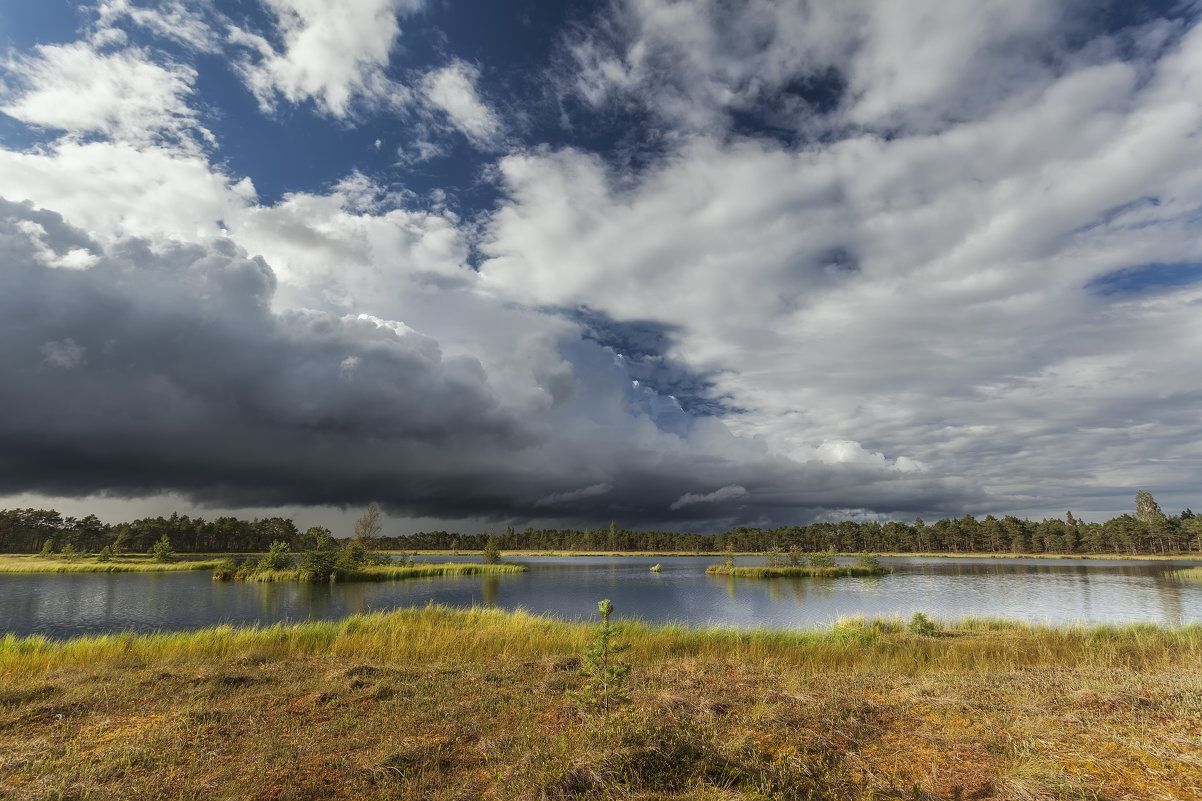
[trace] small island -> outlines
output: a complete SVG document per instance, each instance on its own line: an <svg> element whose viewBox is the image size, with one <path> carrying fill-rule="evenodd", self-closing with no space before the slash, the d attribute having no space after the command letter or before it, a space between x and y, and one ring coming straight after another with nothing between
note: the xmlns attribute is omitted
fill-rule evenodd
<svg viewBox="0 0 1202 801"><path fill-rule="evenodd" d="M818 567L806 565L790 566L729 566L720 564L708 567L706 573L710 575L729 576L740 578L790 578L813 577L859 577L888 575L892 572L891 568L877 566L873 567L856 565Z"/></svg>
<svg viewBox="0 0 1202 801"><path fill-rule="evenodd" d="M733 553L728 553L724 562L707 567L706 573L712 575L748 578L864 577L889 575L893 569L881 566L877 554L863 552L856 556L854 563L850 565L839 565L835 563L835 552L831 550L807 553L793 547L786 555L774 550L767 555L766 564L757 566L735 566Z"/></svg>
<svg viewBox="0 0 1202 801"><path fill-rule="evenodd" d="M354 568L332 570L327 574L315 575L300 568L241 570L228 564L220 566L213 574L214 581L242 581L272 583L306 581L366 582L403 580L407 579L429 577L481 575L504 575L528 572L527 566L516 564L442 563L438 564L393 564L367 565Z"/></svg>

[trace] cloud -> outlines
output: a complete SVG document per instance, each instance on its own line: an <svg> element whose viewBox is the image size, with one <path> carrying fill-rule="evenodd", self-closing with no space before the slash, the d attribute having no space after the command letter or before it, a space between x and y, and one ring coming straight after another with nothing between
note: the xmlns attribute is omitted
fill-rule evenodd
<svg viewBox="0 0 1202 801"><path fill-rule="evenodd" d="M197 114L185 100L192 94L197 72L188 66L170 63L163 65L151 62L145 52L134 48L104 53L83 42L64 45L37 45L33 56L13 56L5 67L14 78L16 88L7 92L0 110L25 123L78 136L94 134L140 146L163 142L191 151L214 141L211 133L199 124Z"/></svg>
<svg viewBox="0 0 1202 801"><path fill-rule="evenodd" d="M708 494L700 494L686 493L671 504L669 508L673 510L677 510L686 506L697 504L715 504L745 497L748 493L744 487L735 485L722 487Z"/></svg>
<svg viewBox="0 0 1202 801"><path fill-rule="evenodd" d="M265 110L273 109L277 95L294 104L311 99L323 113L342 118L351 114L356 103L372 106L395 104L407 100L407 90L386 76L389 55L401 31L397 17L417 12L423 5L422 0L355 0L334 5L317 0L267 0L266 4L275 16L275 30L270 37L232 26L229 42L247 51L238 63L240 74ZM282 41L280 49L272 41Z"/></svg>
<svg viewBox="0 0 1202 801"><path fill-rule="evenodd" d="M503 128L495 113L480 100L476 87L480 72L476 67L461 60L456 60L449 65L429 73L421 81L422 91L429 105L443 112L452 125L462 133L477 147L489 149L496 147Z"/></svg>
<svg viewBox="0 0 1202 801"><path fill-rule="evenodd" d="M613 489L612 484L600 483L578 489L565 492L555 493L540 499L534 504L538 507L545 507L566 504L574 504L586 499L593 498L609 494Z"/></svg>
<svg viewBox="0 0 1202 801"><path fill-rule="evenodd" d="M223 36L221 32L228 23L228 19L214 8L212 0L162 0L153 6L139 6L128 0L104 0L97 5L94 40L98 38L102 41L115 35L124 36L117 27L118 23L127 21L158 36L178 42L197 52L210 53L221 53Z"/></svg>
<svg viewBox="0 0 1202 801"><path fill-rule="evenodd" d="M626 516L641 523L690 517L669 506L692 486L737 484L765 497L765 504L742 515L787 517L808 504L859 503L893 472L887 464L838 469L834 474L782 458L756 442L737 439L717 420L698 420L687 432L669 433L627 403L630 382L601 345L574 336L559 317L517 315L497 322L511 337L546 332L505 357L485 349L484 360L445 351L438 341L393 317L274 308L278 279L263 258L251 258L228 239L187 245L119 239L104 247L51 212L4 201L0 215L0 249L9 268L0 279L0 334L6 342L1 369L18 380L5 383L0 400L10 412L0 423L0 491L76 495L100 492L129 497L173 491L195 502L231 505L358 504L374 498L398 513L450 517L589 520ZM965 487L934 480L908 481L895 495L901 504L966 493ZM83 247L100 258L87 270L52 269L38 254L44 247L59 255ZM491 376L516 376L512 385Z"/></svg>
<svg viewBox="0 0 1202 801"><path fill-rule="evenodd" d="M1042 43L1060 58L1036 78L1025 74L1023 48L1008 57L1001 41L1038 39L1048 22L1040 10L1028 15L968 28L989 41L973 70L994 64L998 80L982 84L986 98L967 106L958 81L920 81L924 93L900 93L894 105L876 107L864 91L845 96L838 112L897 127L888 135L837 126L820 141L730 138L712 103L696 126L675 119L676 140L663 156L635 172L573 147L511 154L499 163L507 198L488 222L480 271L483 284L500 295L558 307L584 305L619 322L653 320L671 333L662 354L709 380L709 393L733 409L722 418L738 435L762 437L798 461L835 465L880 463L899 473L971 476L1020 506L1056 496L1061 504L1097 504L1097 496L1125 496L1141 475L1155 475L1167 492L1189 492L1159 458L1189 474L1199 466L1195 391L1176 368L1201 334L1196 312L1201 286L1184 278L1147 297L1101 296L1092 288L1141 264L1198 264L1199 248L1191 229L1202 196L1201 105L1190 90L1202 76L1202 29L1164 20L1128 32L1135 49L1113 46L1120 34L1098 34L1093 45L1068 54L1056 36ZM731 35L691 5L637 4L644 15L685 15L689 22L655 28L709 43ZM658 98L651 77L631 83L639 98ZM944 66L970 55L950 44ZM627 54L649 39L642 35L624 40ZM694 59L713 56L704 46L687 46ZM1101 447L1108 468L1089 452Z"/></svg>
<svg viewBox="0 0 1202 801"><path fill-rule="evenodd" d="M201 503L357 504L375 499L402 513L436 518L717 527L837 516L1115 508L1138 486L1157 486L1163 504L1187 503L1201 462L1198 394L1186 365L1202 345L1197 219L1202 202L1202 28L1189 15L1085 14L1073 3L912 4L901 16L889 3L695 2L616 1L567 35L550 70L564 125L549 145L517 138L556 125L501 92L516 85L485 57L440 50L437 63L401 67L402 25L417 27L419 3L353 2L335 13L317 2L275 2L232 23L210 4L108 2L99 7L89 44L46 45L8 58L3 107L41 141L0 155L6 204L0 217L1 301L8 375L0 475L9 490L141 496L166 490ZM217 51L230 57L265 109L288 102L296 123L360 137L359 156L266 203L193 109L224 113L219 95L197 97L201 69ZM453 129L495 163L456 161L457 177L439 183L437 156L466 153ZM487 200L474 210L453 185L467 173ZM349 127L403 119L406 137ZM367 166L403 141L400 165ZM128 46L149 31L166 50Z"/></svg>

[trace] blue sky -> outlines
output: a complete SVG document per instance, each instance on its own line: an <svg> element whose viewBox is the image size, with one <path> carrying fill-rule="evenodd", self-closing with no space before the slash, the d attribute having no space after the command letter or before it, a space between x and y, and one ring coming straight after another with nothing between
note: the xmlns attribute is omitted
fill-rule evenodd
<svg viewBox="0 0 1202 801"><path fill-rule="evenodd" d="M1202 33L1198 3L981 2L490 2L262 0L15 2L0 7L0 352L9 380L0 391L0 502L127 518L160 511L278 513L338 526L374 499L399 529L510 524L659 526L714 531L730 525L973 514L1109 516L1130 509L1136 489L1150 489L1167 510L1196 506L1202 462L1202 314Z"/></svg>

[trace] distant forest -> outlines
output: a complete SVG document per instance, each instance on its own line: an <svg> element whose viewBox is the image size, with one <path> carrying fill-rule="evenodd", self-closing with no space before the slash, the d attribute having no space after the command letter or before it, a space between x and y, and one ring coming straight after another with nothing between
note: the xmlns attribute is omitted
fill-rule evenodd
<svg viewBox="0 0 1202 801"><path fill-rule="evenodd" d="M615 526L593 529L507 529L466 534L441 531L379 537L374 546L388 550L482 550L491 535L502 550L547 550L587 552L660 551L715 553L730 550L742 552L806 551L934 553L947 552L1055 554L1167 554L1202 551L1202 518L1188 509L1175 516L1164 515L1149 493L1140 491L1135 515L1125 514L1102 523L1083 523L1072 515L1035 522L1013 516L944 518L935 522L837 522L770 528L738 527L717 535L625 529ZM285 541L294 552L318 548L330 532L317 526L301 533L290 519L277 517L248 521L226 516L211 521L176 514L106 525L91 514L79 520L51 510L13 509L0 511L0 553L72 552L95 553L107 546L115 553L144 553L164 535L179 553L266 552L273 541Z"/></svg>

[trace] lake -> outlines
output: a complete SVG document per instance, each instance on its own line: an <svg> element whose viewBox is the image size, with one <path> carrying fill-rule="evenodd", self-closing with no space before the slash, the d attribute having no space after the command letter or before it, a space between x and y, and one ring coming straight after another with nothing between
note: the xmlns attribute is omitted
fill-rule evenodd
<svg viewBox="0 0 1202 801"><path fill-rule="evenodd" d="M187 630L228 622L241 625L339 618L347 615L432 603L461 607L488 606L572 618L596 618L597 601L609 597L616 607L616 616L700 626L799 628L825 624L854 615L907 618L918 610L936 618L993 617L1059 624L1148 622L1171 625L1202 621L1202 582L1173 581L1164 574L1199 562L901 557L880 559L895 572L885 577L822 579L734 579L704 575L705 568L718 560L712 556L698 557L519 557L509 560L530 566L530 572L516 576L435 578L390 582L313 585L212 582L209 573L55 574L0 574L0 631L58 637L119 631ZM738 564L761 564L763 559L743 557ZM662 563L662 573L650 573L650 565ZM421 561L449 561L434 556ZM478 557L450 561L480 561Z"/></svg>

